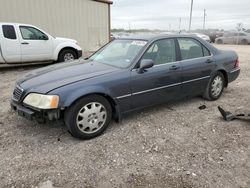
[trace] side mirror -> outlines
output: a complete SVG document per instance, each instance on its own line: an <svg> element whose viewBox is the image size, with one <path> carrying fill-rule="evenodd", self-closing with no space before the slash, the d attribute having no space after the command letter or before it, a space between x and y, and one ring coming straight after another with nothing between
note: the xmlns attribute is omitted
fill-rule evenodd
<svg viewBox="0 0 250 188"><path fill-rule="evenodd" d="M152 59L143 59L142 61L141 59L139 70L138 68L138 73L140 73L140 74L144 72L146 68L147 69L153 67L154 63Z"/></svg>

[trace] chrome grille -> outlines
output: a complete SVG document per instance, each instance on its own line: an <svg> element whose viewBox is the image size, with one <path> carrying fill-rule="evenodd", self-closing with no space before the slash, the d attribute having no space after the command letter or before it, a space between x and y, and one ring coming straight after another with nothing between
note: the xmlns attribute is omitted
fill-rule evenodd
<svg viewBox="0 0 250 188"><path fill-rule="evenodd" d="M13 99L17 101L19 101L21 98L23 91L23 89L19 86L17 85L14 90L13 93Z"/></svg>

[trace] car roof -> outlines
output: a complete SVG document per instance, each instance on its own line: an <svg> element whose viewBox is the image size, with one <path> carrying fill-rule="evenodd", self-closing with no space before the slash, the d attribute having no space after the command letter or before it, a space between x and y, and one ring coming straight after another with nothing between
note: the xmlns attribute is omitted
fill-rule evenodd
<svg viewBox="0 0 250 188"><path fill-rule="evenodd" d="M199 37L195 35L185 34L186 35L182 34L150 34L146 35L132 35L124 37L118 38L115 40L144 40L149 42L149 43L153 42L157 40L171 38L190 38L195 39L202 43L204 45L209 48L212 53L215 54L219 52L219 50L209 43Z"/></svg>
<svg viewBox="0 0 250 188"><path fill-rule="evenodd" d="M18 25L31 26L33 27L33 25L28 24L24 23L20 23L10 22L0 22L0 25Z"/></svg>
<svg viewBox="0 0 250 188"><path fill-rule="evenodd" d="M199 38L193 35L191 35L185 34L187 35L181 34L149 34L147 35L132 35L118 38L118 39L137 40L144 40L151 41L167 38L174 38L179 37L177 38L183 37L183 38L187 37L188 38L192 38L199 39Z"/></svg>

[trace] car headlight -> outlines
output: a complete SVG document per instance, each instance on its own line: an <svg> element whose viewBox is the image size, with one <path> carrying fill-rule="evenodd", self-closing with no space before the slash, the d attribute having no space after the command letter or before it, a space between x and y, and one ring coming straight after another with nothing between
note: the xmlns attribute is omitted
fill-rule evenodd
<svg viewBox="0 0 250 188"><path fill-rule="evenodd" d="M58 107L59 100L59 96L55 95L46 95L35 93L29 93L25 98L23 102L28 105L36 108L43 109L54 109Z"/></svg>

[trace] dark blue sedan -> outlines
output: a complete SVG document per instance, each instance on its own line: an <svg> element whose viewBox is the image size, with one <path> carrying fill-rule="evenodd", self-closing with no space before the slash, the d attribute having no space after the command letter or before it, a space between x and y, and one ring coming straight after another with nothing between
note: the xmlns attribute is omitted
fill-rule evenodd
<svg viewBox="0 0 250 188"><path fill-rule="evenodd" d="M27 118L42 120L47 119L52 120L63 119L72 135L79 138L89 139L99 135L106 129L112 118L119 121L124 113L145 107L192 96L202 96L208 100L216 100L221 96L224 88L238 77L240 72L238 57L234 51L225 51L219 50L205 41L197 37L180 35L166 36L159 36L135 37L118 39L113 41L106 45L86 60L81 60L70 63L60 64L47 67L29 73L17 82L13 94L11 104L12 108L18 112L18 114Z"/></svg>

